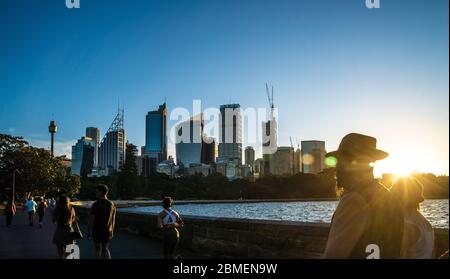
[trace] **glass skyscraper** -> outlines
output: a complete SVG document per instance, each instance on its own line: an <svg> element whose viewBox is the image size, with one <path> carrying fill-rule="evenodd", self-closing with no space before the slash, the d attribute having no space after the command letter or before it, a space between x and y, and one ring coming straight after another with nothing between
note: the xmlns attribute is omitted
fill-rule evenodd
<svg viewBox="0 0 450 279"><path fill-rule="evenodd" d="M162 161L167 160L167 140L168 142L167 133L167 112L166 103L159 106L158 110L148 112L146 116L145 142L145 146L144 150L145 154L141 154L145 157L154 159L156 164Z"/></svg>
<svg viewBox="0 0 450 279"><path fill-rule="evenodd" d="M176 156L178 165L182 165L186 168L190 167L191 164L198 164L202 163L202 149L203 137L202 139L203 131L203 115L201 114L191 118L191 119L183 122L177 125L175 129L176 133Z"/></svg>
<svg viewBox="0 0 450 279"><path fill-rule="evenodd" d="M226 162L231 160L236 161L239 166L242 162L242 119L241 112L239 104L230 104L226 105L220 105L219 130L219 153L218 162Z"/></svg>
<svg viewBox="0 0 450 279"><path fill-rule="evenodd" d="M78 140L76 144L72 146L72 162L71 173L79 176L84 177L91 173L94 166L94 153L95 143L93 139L88 137L83 137Z"/></svg>
<svg viewBox="0 0 450 279"><path fill-rule="evenodd" d="M86 130L86 137L88 137L92 139L95 145L94 148L94 160L93 165L94 163L94 168L97 168L98 166L99 153L100 137L100 131L98 128L92 127L87 127Z"/></svg>

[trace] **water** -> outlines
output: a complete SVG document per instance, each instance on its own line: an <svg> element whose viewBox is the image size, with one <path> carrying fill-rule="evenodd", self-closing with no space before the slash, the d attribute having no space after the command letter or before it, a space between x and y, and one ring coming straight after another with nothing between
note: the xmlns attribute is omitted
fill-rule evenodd
<svg viewBox="0 0 450 279"><path fill-rule="evenodd" d="M217 217L276 220L281 220L322 223L330 223L332 215L337 205L337 201L313 201L309 202L269 202L247 203L229 203L207 204L197 204L175 205L174 209L178 211L183 216L187 215ZM436 228L449 228L449 199L437 199L435 200L426 200L421 205L421 212L430 222ZM146 206L148 207L125 208L120 209L120 211L142 213L157 213L161 211L161 206Z"/></svg>

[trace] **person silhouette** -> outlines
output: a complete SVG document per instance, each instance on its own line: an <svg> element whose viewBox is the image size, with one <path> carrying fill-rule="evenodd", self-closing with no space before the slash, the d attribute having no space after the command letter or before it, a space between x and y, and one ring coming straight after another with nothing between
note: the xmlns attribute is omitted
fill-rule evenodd
<svg viewBox="0 0 450 279"><path fill-rule="evenodd" d="M176 211L172 209L174 201L171 197L165 197L162 202L163 209L158 216L158 226L163 232L163 255L165 259L181 258L180 256L174 257L175 251L179 242L180 235L179 230L184 224L180 216Z"/></svg>
<svg viewBox="0 0 450 279"><path fill-rule="evenodd" d="M376 138L356 133L350 133L343 138L337 150L326 154L326 157L333 157L337 160L336 169L336 187L341 193L340 201L333 215L327 243L323 258L399 258L403 229L403 215L400 206L393 198L388 189L381 184L374 178L373 169L375 161L388 157L388 153L376 148Z"/></svg>

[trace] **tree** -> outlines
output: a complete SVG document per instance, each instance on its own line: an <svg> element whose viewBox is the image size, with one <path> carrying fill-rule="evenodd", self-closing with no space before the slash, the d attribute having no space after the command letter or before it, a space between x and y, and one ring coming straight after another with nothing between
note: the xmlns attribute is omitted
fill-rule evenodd
<svg viewBox="0 0 450 279"><path fill-rule="evenodd" d="M50 153L45 149L32 147L21 137L13 137L8 135L0 134L0 183L2 187L0 189L0 195L6 197L11 195L10 187L12 183L12 175L15 170L18 174L15 179L16 193L19 197L30 194L35 195L44 195L62 193L73 195L77 193L80 186L79 179L68 175L64 167L61 163L60 159L52 157Z"/></svg>
<svg viewBox="0 0 450 279"><path fill-rule="evenodd" d="M130 199L134 198L139 194L140 190L140 181L137 168L136 161L137 147L131 143L127 143L126 148L125 157L125 161L118 175L117 190L117 195L122 199Z"/></svg>

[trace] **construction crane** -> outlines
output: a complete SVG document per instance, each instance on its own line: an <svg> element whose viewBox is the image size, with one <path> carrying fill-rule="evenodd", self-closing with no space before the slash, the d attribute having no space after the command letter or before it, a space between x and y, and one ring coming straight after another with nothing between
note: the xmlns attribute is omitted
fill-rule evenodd
<svg viewBox="0 0 450 279"><path fill-rule="evenodd" d="M298 139L296 137L297 144L297 148L300 149L300 143Z"/></svg>
<svg viewBox="0 0 450 279"><path fill-rule="evenodd" d="M269 105L271 109L271 116L273 116L274 105L273 92L273 85L271 88L271 92L270 92L268 84L266 82L266 91L269 103Z"/></svg>
<svg viewBox="0 0 450 279"><path fill-rule="evenodd" d="M291 148L294 149L293 144L292 138L290 135L290 140Z"/></svg>

